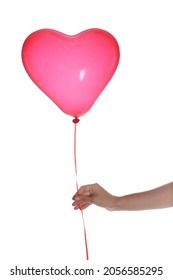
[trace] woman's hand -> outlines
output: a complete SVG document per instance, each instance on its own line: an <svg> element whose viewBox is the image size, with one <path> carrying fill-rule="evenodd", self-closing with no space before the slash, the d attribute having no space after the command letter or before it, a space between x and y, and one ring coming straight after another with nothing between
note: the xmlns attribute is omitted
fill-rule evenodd
<svg viewBox="0 0 173 280"><path fill-rule="evenodd" d="M102 187L99 184L95 183L97 184L93 184L85 185L79 188L78 192L74 195L72 199L74 200L73 205L75 210L80 209L82 210L86 208L92 204L102 207L110 211L113 211L116 198L116 197L112 195L108 192Z"/></svg>

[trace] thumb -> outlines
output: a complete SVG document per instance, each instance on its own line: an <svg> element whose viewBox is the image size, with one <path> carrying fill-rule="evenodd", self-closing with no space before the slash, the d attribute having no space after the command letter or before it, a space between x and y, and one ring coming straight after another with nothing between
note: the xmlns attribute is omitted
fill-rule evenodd
<svg viewBox="0 0 173 280"><path fill-rule="evenodd" d="M75 199L75 201L87 203L91 204L93 200L91 196L76 196Z"/></svg>

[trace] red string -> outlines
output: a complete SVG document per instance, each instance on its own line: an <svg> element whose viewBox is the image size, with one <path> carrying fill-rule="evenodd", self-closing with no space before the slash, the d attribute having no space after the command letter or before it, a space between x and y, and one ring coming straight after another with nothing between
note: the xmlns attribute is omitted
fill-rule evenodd
<svg viewBox="0 0 173 280"><path fill-rule="evenodd" d="M76 184L77 194L79 190L78 184L77 171L77 166L76 151L76 131L77 123L80 121L78 120L80 119L76 118L74 119L73 120L74 125L75 123L74 130L74 158L75 168L76 180ZM85 250L86 248L86 259L89 260L88 248L87 241L86 230L84 218L83 212L81 208L80 207L82 217L84 232Z"/></svg>

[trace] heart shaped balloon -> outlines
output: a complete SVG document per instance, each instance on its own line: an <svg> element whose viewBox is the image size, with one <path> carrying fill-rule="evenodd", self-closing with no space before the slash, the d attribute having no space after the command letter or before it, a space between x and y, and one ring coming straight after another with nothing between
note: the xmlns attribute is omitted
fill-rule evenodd
<svg viewBox="0 0 173 280"><path fill-rule="evenodd" d="M26 71L31 79L64 113L77 118L87 113L111 79L118 65L120 55L118 43L114 37L108 32L101 29L93 28L84 31L76 35L67 35L55 30L49 29L44 29L38 30L29 35L24 42L22 49L22 60Z"/></svg>

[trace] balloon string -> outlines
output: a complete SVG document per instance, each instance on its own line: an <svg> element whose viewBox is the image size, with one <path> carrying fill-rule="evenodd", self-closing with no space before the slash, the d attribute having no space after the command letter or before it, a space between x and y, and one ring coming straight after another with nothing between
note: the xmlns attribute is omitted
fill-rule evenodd
<svg viewBox="0 0 173 280"><path fill-rule="evenodd" d="M76 132L77 124L79 121L78 117L77 119L76 117L74 120L73 118L74 125L75 123L74 130L74 156L75 170L76 180L76 184L77 194L79 190L78 183L77 170L77 166L76 151ZM84 217L82 209L80 208L81 213L82 217L83 226L84 230L84 239L85 243L86 255L86 259L89 260L88 247L87 240L86 229Z"/></svg>

